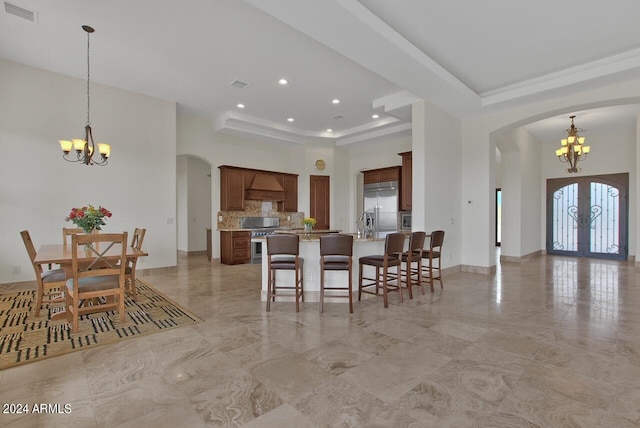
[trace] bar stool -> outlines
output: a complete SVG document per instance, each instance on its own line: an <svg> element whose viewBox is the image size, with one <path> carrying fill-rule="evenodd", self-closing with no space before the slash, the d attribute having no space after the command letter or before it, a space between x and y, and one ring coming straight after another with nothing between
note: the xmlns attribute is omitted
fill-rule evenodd
<svg viewBox="0 0 640 428"><path fill-rule="evenodd" d="M391 233L386 236L384 254L366 256L359 258L359 287L358 300L361 300L362 293L379 295L380 282L382 281L384 307L388 308L388 299L387 295L389 291L398 291L400 295L400 301L403 301L401 290L400 275L399 269L401 264L401 256L404 246L405 235L402 233ZM375 278L363 276L363 269L365 265L375 267L376 271ZM375 292L367 290L365 288L375 286ZM396 272L389 272L390 267L396 267ZM363 283L363 280L374 281L369 283ZM389 284L389 281L395 281L395 284Z"/></svg>
<svg viewBox="0 0 640 428"><path fill-rule="evenodd" d="M299 256L299 235L278 234L267 236L268 284L268 292L267 297L266 310L270 312L270 304L273 299L274 303L277 296L292 296L288 293L280 294L277 289L288 290L295 290L296 312L299 312L299 300L304 302L303 287L303 267L304 259ZM276 274L278 270L293 271L295 279L293 285L286 285L284 286L276 284Z"/></svg>
<svg viewBox="0 0 640 428"><path fill-rule="evenodd" d="M415 277L415 285L419 286L423 295L426 293L422 282L422 257L423 249L426 238L426 233L423 231L417 231L411 233L407 251L402 254L402 258L403 265L401 270L403 282L405 283L408 290L410 299L413 299L412 291L413 281Z"/></svg>
<svg viewBox="0 0 640 428"><path fill-rule="evenodd" d="M353 235L333 234L328 235L320 236L320 300L319 309L322 314L323 310L323 305L325 290L348 290L348 295L331 295L331 297L349 298L349 311L353 314L352 287L352 269L353 239ZM348 271L348 286L333 286L329 287L325 286L325 270L332 271Z"/></svg>
<svg viewBox="0 0 640 428"><path fill-rule="evenodd" d="M424 250L422 255L423 259L428 259L428 263L423 263L422 270L422 279L429 281L432 293L434 291L433 284L434 280L440 281L441 289L443 288L443 284L441 276L441 253L445 232L441 230L431 232L430 245L429 250ZM437 260L437 266L434 265L434 260Z"/></svg>

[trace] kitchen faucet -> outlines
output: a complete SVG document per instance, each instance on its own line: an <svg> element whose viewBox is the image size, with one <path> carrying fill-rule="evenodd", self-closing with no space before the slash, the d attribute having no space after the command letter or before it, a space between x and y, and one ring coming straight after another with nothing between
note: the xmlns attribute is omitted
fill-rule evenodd
<svg viewBox="0 0 640 428"><path fill-rule="evenodd" d="M368 212L363 212L358 221L363 223L364 238L373 237L374 227L374 221L373 217L370 212L369 214Z"/></svg>

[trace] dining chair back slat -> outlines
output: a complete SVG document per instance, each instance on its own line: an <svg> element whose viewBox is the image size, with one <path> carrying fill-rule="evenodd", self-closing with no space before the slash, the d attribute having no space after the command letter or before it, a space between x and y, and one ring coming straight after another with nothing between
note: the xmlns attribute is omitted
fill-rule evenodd
<svg viewBox="0 0 640 428"><path fill-rule="evenodd" d="M80 315L85 314L115 310L120 314L120 322L124 322L125 274L127 243L128 233L95 234L72 234L72 253L71 276L66 282L66 311L68 320L72 323L72 333L78 332ZM112 252L112 248L117 249L117 253Z"/></svg>

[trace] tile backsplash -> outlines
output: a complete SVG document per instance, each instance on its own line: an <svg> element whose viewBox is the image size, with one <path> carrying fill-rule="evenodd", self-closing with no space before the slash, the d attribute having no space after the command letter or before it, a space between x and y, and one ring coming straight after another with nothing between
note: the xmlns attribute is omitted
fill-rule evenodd
<svg viewBox="0 0 640 428"><path fill-rule="evenodd" d="M240 217L278 217L280 220L280 227L287 228L303 228L302 221L304 217L304 212L278 212L276 204L272 202L248 200L245 203L245 211L220 211L217 215L218 220L217 225L217 229L230 229L239 228L240 221Z"/></svg>

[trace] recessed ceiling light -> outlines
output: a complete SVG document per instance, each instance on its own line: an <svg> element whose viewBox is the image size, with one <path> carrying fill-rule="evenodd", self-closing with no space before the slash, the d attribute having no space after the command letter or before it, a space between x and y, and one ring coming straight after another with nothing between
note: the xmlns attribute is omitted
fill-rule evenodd
<svg viewBox="0 0 640 428"><path fill-rule="evenodd" d="M377 114L373 114L372 117L372 119L378 119L379 117L379 115Z"/></svg>
<svg viewBox="0 0 640 428"><path fill-rule="evenodd" d="M329 128L330 129L326 129L326 132L331 132L329 133L333 132L333 130Z"/></svg>
<svg viewBox="0 0 640 428"><path fill-rule="evenodd" d="M281 85L286 85L290 82L286 79L284 78L280 78L282 79L279 79L278 83Z"/></svg>
<svg viewBox="0 0 640 428"><path fill-rule="evenodd" d="M237 108L242 109L246 108L245 107L245 105L241 103L239 103L238 105L237 103Z"/></svg>
<svg viewBox="0 0 640 428"><path fill-rule="evenodd" d="M294 122L295 120L294 118L290 117L286 119L288 120L286 121L290 122Z"/></svg>
<svg viewBox="0 0 640 428"><path fill-rule="evenodd" d="M340 104L340 100L338 99L333 99L332 102L334 104Z"/></svg>

